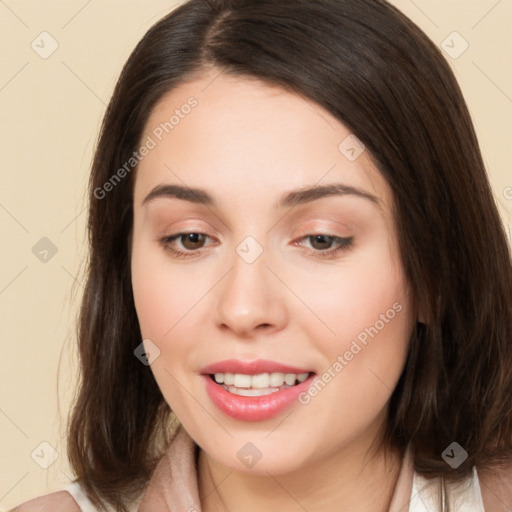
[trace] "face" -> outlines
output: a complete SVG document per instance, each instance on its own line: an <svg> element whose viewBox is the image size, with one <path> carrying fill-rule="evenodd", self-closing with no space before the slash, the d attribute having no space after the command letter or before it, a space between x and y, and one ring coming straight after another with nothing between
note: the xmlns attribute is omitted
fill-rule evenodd
<svg viewBox="0 0 512 512"><path fill-rule="evenodd" d="M371 162L367 151L336 118L311 100L249 78L221 75L211 72L178 87L164 97L150 115L142 140L148 149L138 167L135 182L131 270L136 311L154 375L164 397L189 434L212 459L234 470L280 474L371 442L386 419L386 405L402 371L414 322L391 214L392 196L388 185ZM249 457L260 457L256 465L249 464Z"/></svg>

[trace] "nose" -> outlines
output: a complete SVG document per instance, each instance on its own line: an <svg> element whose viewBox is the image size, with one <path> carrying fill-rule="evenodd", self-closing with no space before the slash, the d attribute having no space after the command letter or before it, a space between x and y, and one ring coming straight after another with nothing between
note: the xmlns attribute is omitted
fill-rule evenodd
<svg viewBox="0 0 512 512"><path fill-rule="evenodd" d="M264 333L270 334L284 328L288 319L286 304L286 287L275 277L275 273L266 266L265 250L255 262L248 263L236 253L233 258L232 268L219 284L218 293L216 299L216 323L222 330L229 330L239 337L249 338Z"/></svg>

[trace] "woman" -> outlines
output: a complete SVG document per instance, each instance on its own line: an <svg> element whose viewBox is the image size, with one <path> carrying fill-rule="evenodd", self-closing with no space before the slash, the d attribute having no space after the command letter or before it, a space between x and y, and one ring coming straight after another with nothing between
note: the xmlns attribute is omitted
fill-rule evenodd
<svg viewBox="0 0 512 512"><path fill-rule="evenodd" d="M65 490L26 502L15 510L86 510L88 506L123 511L225 510L506 511L512 506L512 313L510 256L469 115L454 75L434 44L395 8L380 0L190 0L149 29L126 63L105 116L90 179L89 228L91 255L80 321L81 386L70 420L68 452L77 480Z"/></svg>

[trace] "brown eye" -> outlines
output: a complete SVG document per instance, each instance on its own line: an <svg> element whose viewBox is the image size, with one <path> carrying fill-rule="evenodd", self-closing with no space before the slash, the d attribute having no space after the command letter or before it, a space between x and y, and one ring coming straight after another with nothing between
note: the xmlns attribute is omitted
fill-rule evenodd
<svg viewBox="0 0 512 512"><path fill-rule="evenodd" d="M201 255L203 251L203 248L207 249L206 240L212 238L204 233L196 232L183 232L172 235L162 237L157 239L157 242L163 247L166 252L170 253L173 257L180 258L193 258Z"/></svg>
<svg viewBox="0 0 512 512"><path fill-rule="evenodd" d="M204 234L200 233L186 233L180 235L180 240L182 245L185 249L192 250L197 249L202 247L206 238Z"/></svg>
<svg viewBox="0 0 512 512"><path fill-rule="evenodd" d="M353 245L353 237L345 238L324 234L319 233L306 236L300 239L308 242L304 248L306 249L307 253L320 258L334 258L344 251L348 250Z"/></svg>
<svg viewBox="0 0 512 512"><path fill-rule="evenodd" d="M319 234L317 235L312 235L309 237L311 241L311 247L318 250L325 250L330 248L335 238L327 235Z"/></svg>

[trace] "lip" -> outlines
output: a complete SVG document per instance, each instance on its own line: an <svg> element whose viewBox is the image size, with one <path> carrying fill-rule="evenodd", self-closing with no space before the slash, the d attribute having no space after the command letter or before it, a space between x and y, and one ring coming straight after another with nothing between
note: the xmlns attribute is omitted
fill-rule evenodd
<svg viewBox="0 0 512 512"><path fill-rule="evenodd" d="M316 375L312 374L304 381L296 385L264 396L252 397L241 396L230 393L217 383L208 375L201 376L205 383L207 393L212 401L222 412L231 417L238 420L251 422L267 420L276 417L293 404L301 393L305 392L312 383Z"/></svg>
<svg viewBox="0 0 512 512"><path fill-rule="evenodd" d="M238 420L251 422L267 420L276 417L298 400L298 396L309 388L316 376L315 372L269 361L260 360L251 362L243 362L235 360L230 360L213 364L203 368L201 377L204 383L208 395L215 406L226 415ZM212 379L211 374L218 373L242 373L252 375L275 372L290 373L310 373L309 377L304 381L296 385L263 396L251 397L238 395L230 393Z"/></svg>
<svg viewBox="0 0 512 512"><path fill-rule="evenodd" d="M257 375L263 373L274 373L278 372L283 373L292 373L296 374L307 373L311 373L314 371L310 369L301 369L297 367L279 363L274 361L260 359L252 361L246 361L231 359L214 363L203 368L199 371L203 375L208 375L218 373L236 373L250 375Z"/></svg>

